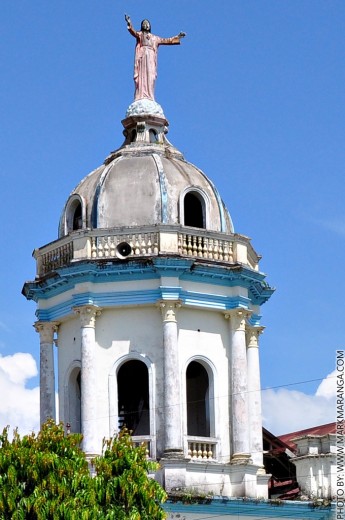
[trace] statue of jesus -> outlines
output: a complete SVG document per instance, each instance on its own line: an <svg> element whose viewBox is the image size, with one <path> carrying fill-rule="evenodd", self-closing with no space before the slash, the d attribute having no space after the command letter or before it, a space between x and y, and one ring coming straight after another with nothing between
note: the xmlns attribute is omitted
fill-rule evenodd
<svg viewBox="0 0 345 520"><path fill-rule="evenodd" d="M162 38L151 33L151 26L149 21L145 19L141 24L141 31L136 31L133 27L129 16L125 15L128 30L136 39L135 59L134 70L135 94L135 100L146 99L154 100L154 88L157 75L157 54L159 45L171 45L180 44L180 40L185 36L185 32L181 32L176 36L169 38Z"/></svg>

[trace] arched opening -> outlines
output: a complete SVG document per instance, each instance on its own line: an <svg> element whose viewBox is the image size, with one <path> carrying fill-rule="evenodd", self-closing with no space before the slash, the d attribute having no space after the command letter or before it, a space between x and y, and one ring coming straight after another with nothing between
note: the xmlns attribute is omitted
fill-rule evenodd
<svg viewBox="0 0 345 520"><path fill-rule="evenodd" d="M67 204L65 214L65 233L67 234L73 231L75 231L83 228L83 204L81 198L77 195L73 195L70 199Z"/></svg>
<svg viewBox="0 0 345 520"><path fill-rule="evenodd" d="M82 229L82 207L80 202L78 201L76 206L74 210L73 217L73 225L72 229L73 231L77 230Z"/></svg>
<svg viewBox="0 0 345 520"><path fill-rule="evenodd" d="M79 367L75 367L72 371L69 378L68 388L68 392L69 416L66 422L70 424L70 431L74 433L81 433L81 372Z"/></svg>
<svg viewBox="0 0 345 520"><path fill-rule="evenodd" d="M187 400L187 434L191 436L210 437L210 417L209 394L209 379L207 371L202 364L196 361L192 361L187 367L186 376Z"/></svg>
<svg viewBox="0 0 345 520"><path fill-rule="evenodd" d="M117 375L118 393L118 403L119 429L125 427L132 432L132 436L146 435L150 434L149 394L149 383L148 370L146 366L142 361L134 360L130 360L123 364L120 368Z"/></svg>
<svg viewBox="0 0 345 520"><path fill-rule="evenodd" d="M158 141L158 136L157 132L154 129L150 129L149 132L149 137L150 143L157 143Z"/></svg>
<svg viewBox="0 0 345 520"><path fill-rule="evenodd" d="M184 225L199 228L205 228L205 219L204 210L205 206L204 201L198 193L194 192L188 192L184 198Z"/></svg>
<svg viewBox="0 0 345 520"><path fill-rule="evenodd" d="M136 141L137 133L138 132L134 129L133 129L130 134L130 141L131 143Z"/></svg>

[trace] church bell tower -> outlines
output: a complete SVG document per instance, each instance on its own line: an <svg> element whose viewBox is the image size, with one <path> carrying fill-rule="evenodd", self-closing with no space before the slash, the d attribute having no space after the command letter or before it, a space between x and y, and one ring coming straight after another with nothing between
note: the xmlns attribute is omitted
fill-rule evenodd
<svg viewBox="0 0 345 520"><path fill-rule="evenodd" d="M189 162L167 139L168 123L162 108L151 96L137 99L128 107L123 122L125 141L105 159L104 163L84 178L68 197L61 216L58 239L34 251L37 268L35 280L24 284L23 295L37 303L35 326L40 338L40 422L55 416L55 385L58 380L59 417L72 432L82 432L84 450L89 458L101 452L103 438L112 436L124 426L131 430L134 443L145 443L149 457L161 461L156 478L171 492L177 489L191 489L222 496L267 497L267 476L263 467L260 375L259 361L260 307L273 293L259 267L259 257L246 236L235 233L230 215L213 183L201 170ZM150 62L150 49L146 65L136 63L138 89L143 87L143 73L154 82L155 73ZM149 27L131 32L140 46L141 32L152 38ZM58 365L54 367L54 344L57 349Z"/></svg>

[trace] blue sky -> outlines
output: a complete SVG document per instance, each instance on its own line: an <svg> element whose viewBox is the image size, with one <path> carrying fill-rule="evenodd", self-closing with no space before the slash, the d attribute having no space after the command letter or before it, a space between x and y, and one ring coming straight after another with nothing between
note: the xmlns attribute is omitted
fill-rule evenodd
<svg viewBox="0 0 345 520"><path fill-rule="evenodd" d="M169 140L215 182L232 216L236 231L251 237L254 248L263 255L261 267L276 292L263 308L263 323L267 328L261 339L262 387L282 387L266 392L265 423L276 433L287 431L286 410L301 409L290 429L333 420L333 403L317 387L335 368L335 350L344 348L342 325L344 281L341 269L345 251L344 165L345 111L345 4L343 0L183 0L167 1L145 0L58 0L2 0L0 8L1 56L0 139L2 192L1 215L2 229L0 331L0 389L10 392L3 379L18 381L24 396L26 389L36 396L37 378L30 356L13 357L16 352L30 354L38 361L38 337L33 328L35 306L20 295L24 280L33 279L36 272L31 250L56 239L59 215L70 191L88 173L103 162L108 153L122 144L121 120L133 98L133 68L134 40L127 32L123 13L129 13L136 28L144 17L150 19L153 33L170 37L182 30L188 33L181 46L160 48L156 97L170 122ZM15 421L17 417L0 408L0 422ZM318 414L306 414L305 410L318 410Z"/></svg>

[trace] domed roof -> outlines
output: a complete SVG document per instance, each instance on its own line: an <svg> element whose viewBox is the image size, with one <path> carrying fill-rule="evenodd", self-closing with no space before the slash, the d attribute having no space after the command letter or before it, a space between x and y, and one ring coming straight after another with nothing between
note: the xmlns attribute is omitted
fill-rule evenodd
<svg viewBox="0 0 345 520"><path fill-rule="evenodd" d="M166 138L168 123L159 104L150 100L138 100L131 104L123 121L125 140L122 146L108 157L102 165L85 177L73 191L66 203L60 222L59 235L61 237L76 229L87 228L100 228L104 229L163 224L197 227L217 232L233 233L233 225L229 214L214 185L200 169L185 160L183 156Z"/></svg>

